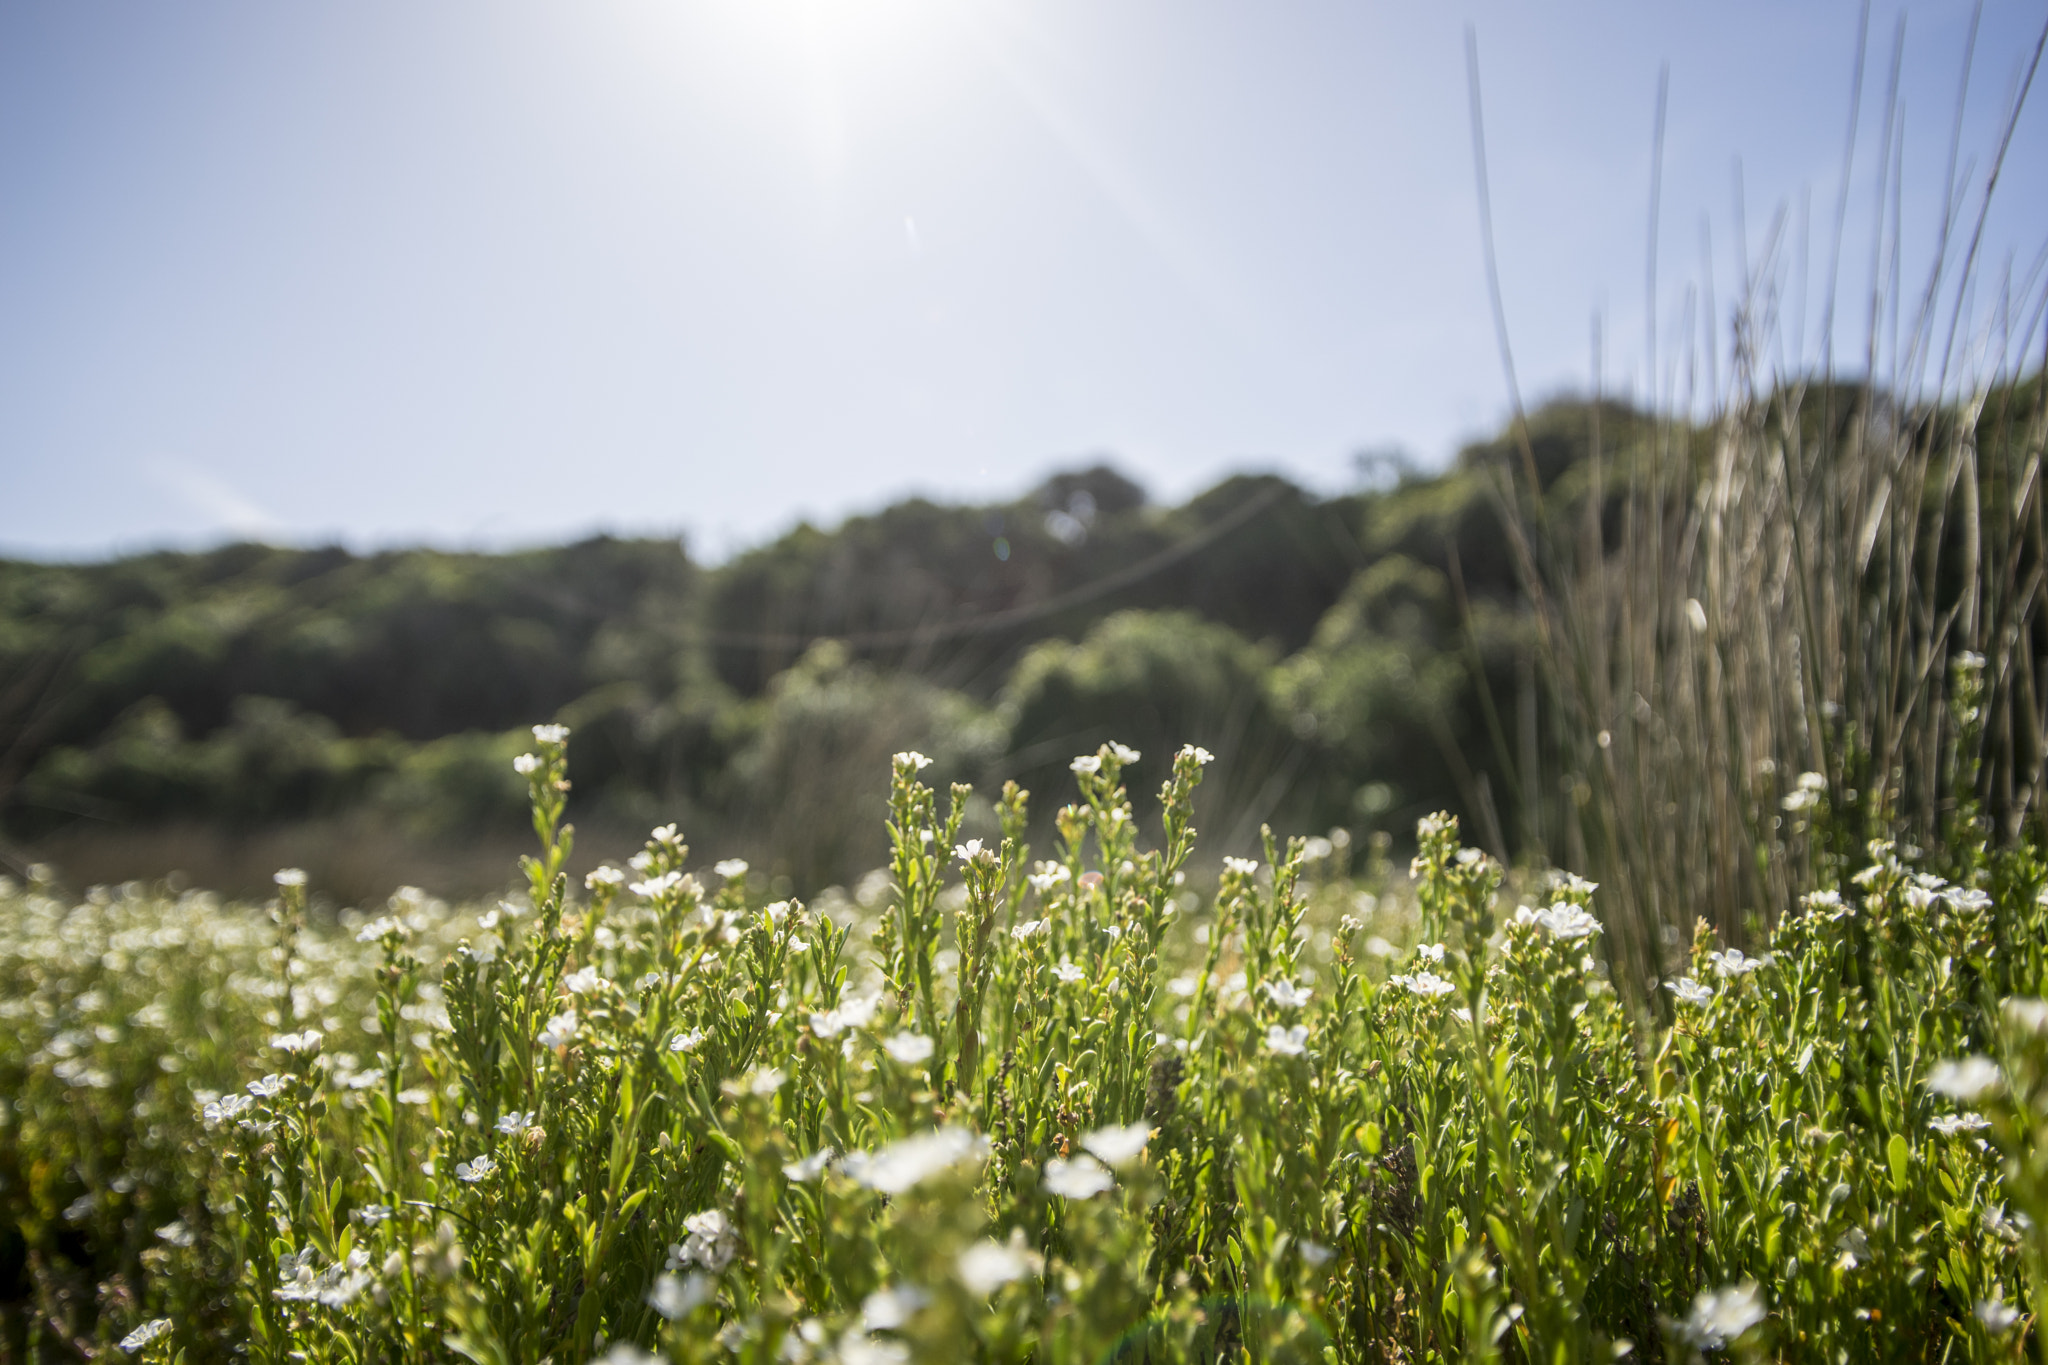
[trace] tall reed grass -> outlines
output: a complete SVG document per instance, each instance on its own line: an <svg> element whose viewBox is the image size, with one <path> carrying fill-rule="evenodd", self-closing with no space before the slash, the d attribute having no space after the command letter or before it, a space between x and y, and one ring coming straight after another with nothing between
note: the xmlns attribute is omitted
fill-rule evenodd
<svg viewBox="0 0 2048 1365"><path fill-rule="evenodd" d="M1683 350L1663 376L1652 422L1632 425L1624 446L1602 449L1601 403L1591 404L1593 461L1578 477L1541 488L1516 399L1522 458L1497 469L1502 516L1530 600L1547 714L1540 755L1522 776L1524 841L1596 878L1607 890L1615 947L1639 982L1668 974L1701 917L1730 939L1746 942L1811 888L1836 884L1865 839L1894 836L1932 848L2015 841L2029 823L2041 829L2048 662L2040 476L2047 425L2043 263L1991 279L1980 254L1986 218L2042 49L2026 57L1984 179L1963 183L1952 152L1929 276L1914 290L1902 278L1896 53L1876 151L1879 181L1864 354L1846 363L1829 346L1837 309L1858 302L1837 290L1857 122L1853 115L1817 354L1786 323L1787 299L1806 286L1808 247L1779 212L1742 282L1720 358L1712 290L1687 294L1685 334L1708 339ZM1652 206L1649 274L1656 280L1656 212ZM1476 140L1485 215L1484 140Z"/></svg>

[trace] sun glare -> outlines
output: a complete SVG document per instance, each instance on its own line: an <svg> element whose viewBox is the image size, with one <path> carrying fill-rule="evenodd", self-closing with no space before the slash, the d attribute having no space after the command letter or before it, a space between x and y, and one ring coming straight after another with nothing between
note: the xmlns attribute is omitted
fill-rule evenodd
<svg viewBox="0 0 2048 1365"><path fill-rule="evenodd" d="M925 62L946 59L967 16L959 5L930 0L750 0L685 7L656 3L631 3L636 37L656 43L684 42L709 48L721 60L759 75L769 75L776 67L823 68L839 78L905 78Z"/></svg>

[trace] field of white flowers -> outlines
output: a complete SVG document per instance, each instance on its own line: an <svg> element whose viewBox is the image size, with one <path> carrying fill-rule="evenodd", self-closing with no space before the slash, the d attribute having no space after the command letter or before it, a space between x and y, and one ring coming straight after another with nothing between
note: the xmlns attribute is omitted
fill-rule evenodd
<svg viewBox="0 0 2048 1365"><path fill-rule="evenodd" d="M1051 858L1031 860L1024 792L1002 792L988 838L963 836L971 793L927 788L915 753L892 769L891 864L860 899L762 904L740 863L695 864L674 828L657 829L631 865L568 884L567 732L543 725L526 760L539 845L523 894L484 908L401 894L381 917L310 910L304 875L285 870L267 908L130 888L65 899L46 882L0 888L0 1351L8 1360L637 1362L1281 1361L2012 1360L2030 1350L2048 1256L2048 918L2041 861L1964 838L1937 852L1874 843L1745 953L1700 930L1668 981L1632 982L1607 962L1598 888L1573 877L1509 879L1443 816L1422 822L1412 872L1365 893L1297 840L1224 864L1213 894L1191 874L1191 798L1209 756L1190 746L1164 766L1159 846L1146 848L1123 783L1141 756L1115 745L1079 759ZM1826 784L1810 779L1787 819L1825 820Z"/></svg>

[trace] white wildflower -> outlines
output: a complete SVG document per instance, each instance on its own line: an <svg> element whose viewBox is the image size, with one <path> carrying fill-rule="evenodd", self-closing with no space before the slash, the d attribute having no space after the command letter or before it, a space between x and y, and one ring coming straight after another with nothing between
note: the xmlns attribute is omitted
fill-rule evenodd
<svg viewBox="0 0 2048 1365"><path fill-rule="evenodd" d="M2020 1310L2000 1299L1978 1300L1974 1307L1975 1316L1992 1336L2002 1335L2013 1327L2021 1317Z"/></svg>
<svg viewBox="0 0 2048 1365"><path fill-rule="evenodd" d="M477 1184L488 1178L497 1168L497 1164L488 1154L482 1154L467 1162L458 1162L456 1169L457 1179L465 1183Z"/></svg>
<svg viewBox="0 0 2048 1365"><path fill-rule="evenodd" d="M494 1126L496 1132L509 1136L518 1136L534 1125L537 1114L533 1112L511 1111L499 1117Z"/></svg>
<svg viewBox="0 0 2048 1365"><path fill-rule="evenodd" d="M923 1291L908 1286L886 1287L867 1296L862 1303L862 1327L869 1332L900 1330L930 1299Z"/></svg>
<svg viewBox="0 0 2048 1365"><path fill-rule="evenodd" d="M842 1164L846 1174L860 1184L884 1194L899 1195L940 1172L967 1161L980 1161L990 1149L987 1138L962 1127L951 1125L903 1139L872 1153L850 1153Z"/></svg>
<svg viewBox="0 0 2048 1365"><path fill-rule="evenodd" d="M1085 975L1084 970L1070 961L1067 957L1063 956L1061 962L1053 968L1053 975L1060 981L1067 984L1071 984L1082 980Z"/></svg>
<svg viewBox="0 0 2048 1365"><path fill-rule="evenodd" d="M1126 766L1134 765L1140 761L1141 755L1139 751L1130 748L1122 743L1113 742L1108 746L1113 755L1121 765Z"/></svg>
<svg viewBox="0 0 2048 1365"><path fill-rule="evenodd" d="M1120 1167L1136 1159L1143 1152L1152 1132L1147 1125L1141 1123L1128 1125L1111 1125L1093 1130L1081 1136L1080 1144L1085 1151L1110 1167Z"/></svg>
<svg viewBox="0 0 2048 1365"><path fill-rule="evenodd" d="M271 1099L284 1091L290 1083L287 1077L273 1073L255 1081L249 1082L246 1088L249 1094L259 1099Z"/></svg>
<svg viewBox="0 0 2048 1365"><path fill-rule="evenodd" d="M542 765L537 755L530 753L523 753L513 759L513 766L516 774L523 776L530 776L539 771Z"/></svg>
<svg viewBox="0 0 2048 1365"><path fill-rule="evenodd" d="M1926 1083L1931 1090L1963 1103L1971 1103L1987 1095L1996 1093L2003 1088L2003 1075L1997 1063L1983 1055L1972 1055L1959 1060L1944 1060L1936 1064L1929 1074Z"/></svg>
<svg viewBox="0 0 2048 1365"><path fill-rule="evenodd" d="M2002 1002L2001 1011L2008 1024L2022 1033L2037 1036L2048 1034L2048 1001L2026 997L2009 997Z"/></svg>
<svg viewBox="0 0 2048 1365"><path fill-rule="evenodd" d="M1021 1236L1013 1236L1012 1243L1008 1245L985 1239L976 1243L961 1254L956 1264L959 1280L975 1296L985 1298L1006 1284L1036 1273L1042 1262L1038 1256L1024 1248Z"/></svg>
<svg viewBox="0 0 2048 1365"><path fill-rule="evenodd" d="M680 1053L692 1051L704 1040L705 1034L702 1029L678 1033L671 1038L668 1045L670 1051Z"/></svg>
<svg viewBox="0 0 2048 1365"><path fill-rule="evenodd" d="M1950 888L1942 879L1926 874L1919 874L1903 888L1903 897L1909 907L1917 911L1925 911L1932 907L1936 901L1945 897Z"/></svg>
<svg viewBox="0 0 2048 1365"><path fill-rule="evenodd" d="M609 864L593 869L585 878L586 889L594 890L601 886L616 888L625 884L628 875L622 870Z"/></svg>
<svg viewBox="0 0 2048 1365"><path fill-rule="evenodd" d="M1256 859L1227 856L1223 859L1225 870L1245 876L1253 875L1257 870L1259 864Z"/></svg>
<svg viewBox="0 0 2048 1365"><path fill-rule="evenodd" d="M904 1065L914 1065L927 1061L933 1055L935 1048L934 1040L925 1034L903 1031L895 1034L883 1041L883 1048L892 1059Z"/></svg>
<svg viewBox="0 0 2048 1365"><path fill-rule="evenodd" d="M119 1349L125 1352L133 1353L168 1333L172 1327L172 1320L168 1318L157 1318L141 1324L118 1342Z"/></svg>
<svg viewBox="0 0 2048 1365"><path fill-rule="evenodd" d="M562 987L572 994L594 994L602 991L611 984L607 979L600 975L594 966L584 966L576 971L568 974L562 980Z"/></svg>
<svg viewBox="0 0 2048 1365"><path fill-rule="evenodd" d="M684 874L676 870L671 870L665 873L636 882L631 883L628 888L634 895L647 899L657 899L680 885L684 878Z"/></svg>
<svg viewBox="0 0 2048 1365"><path fill-rule="evenodd" d="M1063 864L1047 860L1042 860L1036 864L1036 871L1027 878L1031 887L1041 895L1047 894L1055 887L1071 880L1071 870Z"/></svg>
<svg viewBox="0 0 2048 1365"><path fill-rule="evenodd" d="M1442 944L1423 944L1417 946L1416 951L1419 959L1440 965L1445 959L1447 948Z"/></svg>
<svg viewBox="0 0 2048 1365"><path fill-rule="evenodd" d="M1990 1122L1981 1115L1974 1113L1939 1116L1931 1120L1929 1126L1936 1132L1946 1136L1954 1136L1962 1133L1983 1131L1990 1128Z"/></svg>
<svg viewBox="0 0 2048 1365"><path fill-rule="evenodd" d="M810 1023L813 1033L820 1038L831 1038L848 1029L865 1027L872 1019L879 1003L879 996L856 997L844 998L839 1006L829 1011L813 1012L810 1016Z"/></svg>
<svg viewBox="0 0 2048 1365"><path fill-rule="evenodd" d="M1010 932L1013 939L1021 942L1050 932L1050 921L1045 919L1029 919L1013 927Z"/></svg>
<svg viewBox="0 0 2048 1365"><path fill-rule="evenodd" d="M1677 1335L1688 1344L1702 1351L1720 1350L1762 1321L1767 1314L1760 1290L1756 1283L1748 1281L1699 1294L1686 1320L1675 1325Z"/></svg>
<svg viewBox="0 0 2048 1365"><path fill-rule="evenodd" d="M1703 1005L1712 999L1714 991L1691 977L1683 977L1665 983L1681 1003Z"/></svg>
<svg viewBox="0 0 2048 1365"><path fill-rule="evenodd" d="M690 1216L683 1221L688 1236L682 1245L671 1247L668 1268L671 1272L687 1265L695 1265L715 1274L723 1271L738 1256L738 1230L722 1210L709 1209Z"/></svg>
<svg viewBox="0 0 2048 1365"><path fill-rule="evenodd" d="M829 1165L835 1154L834 1148L827 1146L795 1162L785 1164L782 1168L785 1177L796 1183L810 1183L820 1178Z"/></svg>
<svg viewBox="0 0 2048 1365"><path fill-rule="evenodd" d="M1708 960L1718 977L1733 978L1753 973L1770 963L1770 957L1747 957L1739 949L1731 948L1724 951L1708 953Z"/></svg>
<svg viewBox="0 0 2048 1365"><path fill-rule="evenodd" d="M1305 1025L1297 1024L1287 1028L1275 1023L1268 1028L1265 1042L1268 1050L1280 1056L1299 1056L1304 1053L1309 1030Z"/></svg>
<svg viewBox="0 0 2048 1365"><path fill-rule="evenodd" d="M552 1049L567 1046L574 1038L578 1024L578 1016L573 1008L550 1017L535 1040L542 1048Z"/></svg>
<svg viewBox="0 0 2048 1365"><path fill-rule="evenodd" d="M670 1321L677 1321L686 1317L697 1308L712 1301L715 1296L714 1283L702 1273L692 1273L687 1278L664 1272L657 1278L647 1297L647 1303L662 1317Z"/></svg>
<svg viewBox="0 0 2048 1365"><path fill-rule="evenodd" d="M1069 1160L1056 1157L1049 1159L1045 1167L1044 1186L1050 1193L1068 1199L1088 1199L1113 1187L1115 1182L1108 1169L1091 1157L1085 1155Z"/></svg>
<svg viewBox="0 0 2048 1365"><path fill-rule="evenodd" d="M181 1220L174 1221L156 1229L156 1236L173 1246L184 1248L194 1246L197 1238L190 1227Z"/></svg>
<svg viewBox="0 0 2048 1365"><path fill-rule="evenodd" d="M1597 918L1581 906L1569 902L1559 901L1535 913L1535 921L1556 939L1569 942L1588 937L1601 931L1601 926Z"/></svg>
<svg viewBox="0 0 2048 1365"><path fill-rule="evenodd" d="M298 868L283 868L274 873L273 882L281 888L295 888L304 887L308 880L307 872Z"/></svg>
<svg viewBox="0 0 2048 1365"><path fill-rule="evenodd" d="M909 1365L911 1354L908 1345L892 1339L867 1337L850 1328L841 1338L835 1352L838 1365Z"/></svg>
<svg viewBox="0 0 2048 1365"><path fill-rule="evenodd" d="M893 757L894 766L899 769L906 769L910 771L921 771L932 764L932 760L921 753L914 751L897 752Z"/></svg>
<svg viewBox="0 0 2048 1365"><path fill-rule="evenodd" d="M1397 975L1388 977L1388 984L1399 986L1419 997L1427 999L1436 999L1452 993L1456 988L1453 983L1426 970L1407 975Z"/></svg>
<svg viewBox="0 0 2048 1365"><path fill-rule="evenodd" d="M1826 786L1825 779L1815 772L1801 775L1794 790L1781 799L1781 806L1786 812L1799 813L1816 808L1822 799ZM1809 779L1818 779L1817 785L1809 784Z"/></svg>
<svg viewBox="0 0 2048 1365"><path fill-rule="evenodd" d="M1096 755L1084 755L1074 758L1070 764L1070 771L1078 775L1093 775L1100 771L1101 759Z"/></svg>
<svg viewBox="0 0 2048 1365"><path fill-rule="evenodd" d="M319 1049L323 1036L319 1030L309 1029L302 1032L273 1035L270 1040L270 1046L274 1049L292 1054L309 1053Z"/></svg>
<svg viewBox="0 0 2048 1365"><path fill-rule="evenodd" d="M1186 744L1180 752L1182 756L1191 758L1199 765L1206 765L1213 761L1213 755L1204 748L1191 744Z"/></svg>
<svg viewBox="0 0 2048 1365"><path fill-rule="evenodd" d="M1298 1009L1306 1006L1312 994L1312 988L1305 985L1298 985L1290 981L1266 982L1263 988L1269 999L1279 1009Z"/></svg>
<svg viewBox="0 0 2048 1365"><path fill-rule="evenodd" d="M962 844L956 845L954 852L956 858L963 863L972 863L983 854L983 841L977 838L969 840Z"/></svg>
<svg viewBox="0 0 2048 1365"><path fill-rule="evenodd" d="M1837 920L1854 913L1854 907L1844 901L1838 890L1828 889L1808 893L1802 897L1802 905L1811 913Z"/></svg>
<svg viewBox="0 0 2048 1365"><path fill-rule="evenodd" d="M561 724L540 724L532 727L532 732L535 742L544 745L555 745L563 743L570 735L570 728Z"/></svg>
<svg viewBox="0 0 2048 1365"><path fill-rule="evenodd" d="M715 863L713 870L721 879L728 881L744 877L749 870L749 864L746 860L738 858L729 858Z"/></svg>
<svg viewBox="0 0 2048 1365"><path fill-rule="evenodd" d="M353 1251L344 1262L330 1266L316 1273L312 1268L315 1257L314 1249L309 1248L279 1258L279 1285L273 1292L274 1298L289 1302L315 1302L331 1308L345 1307L356 1299L371 1284L371 1277L367 1271L368 1253L363 1247Z"/></svg>

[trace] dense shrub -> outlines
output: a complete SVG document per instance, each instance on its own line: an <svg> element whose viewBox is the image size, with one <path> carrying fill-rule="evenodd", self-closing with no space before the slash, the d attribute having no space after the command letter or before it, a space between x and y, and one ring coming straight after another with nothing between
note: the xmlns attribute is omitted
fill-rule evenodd
<svg viewBox="0 0 2048 1365"><path fill-rule="evenodd" d="M1964 844L1924 855L1880 842L1789 913L1757 957L1696 934L1657 1025L1607 959L1599 889L1569 876L1526 884L1534 906L1509 910L1502 870L1439 817L1422 821L1412 881L1359 894L1301 841L1224 864L1212 898L1190 883L1193 800L1208 754L1182 749L1160 791L1161 842L1139 840L1118 744L1072 762L1080 799L1060 813L1052 859L1030 861L1024 793L1004 791L988 838L964 837L968 792L934 793L921 754L896 754L887 804L890 862L877 894L762 905L743 865L701 866L667 826L623 869L566 882L565 735L547 726L523 758L540 846L521 896L478 913L404 894L380 917L310 915L303 875L283 872L269 913L210 900L0 886L0 1204L17 1239L0 1245L0 1320L9 1357L287 1360L672 1361L1685 1360L1717 1353L1798 1361L2012 1359L2033 1340L2048 1253L2048 917L2039 860ZM1796 819L1828 819L1826 780L1812 778Z"/></svg>
<svg viewBox="0 0 2048 1365"><path fill-rule="evenodd" d="M1002 703L1011 720L1005 772L1029 788L1046 789L1063 781L1068 757L1116 739L1141 752L1164 756L1191 739L1220 757L1227 780L1204 792L1202 820L1233 848L1248 843L1257 829L1295 790L1312 791L1314 784L1295 781L1310 774L1316 753L1309 739L1295 734L1271 689L1274 655L1230 629L1186 612L1127 612L1107 617L1078 642L1048 641L1036 647L1018 664Z"/></svg>

